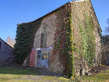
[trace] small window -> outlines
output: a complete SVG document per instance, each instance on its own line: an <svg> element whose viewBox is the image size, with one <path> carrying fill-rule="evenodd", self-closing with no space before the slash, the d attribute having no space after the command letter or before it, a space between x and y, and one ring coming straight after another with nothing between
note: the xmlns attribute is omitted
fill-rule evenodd
<svg viewBox="0 0 109 82"><path fill-rule="evenodd" d="M42 50L42 60L44 60L48 59L49 51L47 50Z"/></svg>
<svg viewBox="0 0 109 82"><path fill-rule="evenodd" d="M40 59L41 57L41 50L38 50L37 54L37 58Z"/></svg>
<svg viewBox="0 0 109 82"><path fill-rule="evenodd" d="M41 33L41 43L40 47L42 48L46 47L47 37L47 33Z"/></svg>

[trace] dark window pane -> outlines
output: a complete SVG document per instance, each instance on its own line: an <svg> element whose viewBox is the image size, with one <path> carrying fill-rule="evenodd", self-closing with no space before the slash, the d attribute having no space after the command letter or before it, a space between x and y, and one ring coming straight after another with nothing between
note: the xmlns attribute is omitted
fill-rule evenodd
<svg viewBox="0 0 109 82"><path fill-rule="evenodd" d="M44 35L42 32L41 37L41 47L43 47Z"/></svg>
<svg viewBox="0 0 109 82"><path fill-rule="evenodd" d="M46 47L47 39L47 33L42 33L41 36L41 43L40 47L42 48Z"/></svg>

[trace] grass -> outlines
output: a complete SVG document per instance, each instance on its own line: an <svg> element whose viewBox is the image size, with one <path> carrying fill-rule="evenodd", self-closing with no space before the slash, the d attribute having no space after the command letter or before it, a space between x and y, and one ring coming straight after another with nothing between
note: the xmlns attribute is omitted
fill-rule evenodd
<svg viewBox="0 0 109 82"><path fill-rule="evenodd" d="M48 82L48 81L52 82L50 81L55 82L65 82L69 80L67 79L62 77L52 76L44 76L40 75L40 73L35 69L28 69L24 67L20 66L4 66L0 67L0 82Z"/></svg>
<svg viewBox="0 0 109 82"><path fill-rule="evenodd" d="M98 73L96 73L90 76L80 77L78 77L78 80L81 82L109 82L109 67L107 66L100 66L104 68ZM101 69L99 68L95 69L97 70Z"/></svg>
<svg viewBox="0 0 109 82"><path fill-rule="evenodd" d="M107 72L102 71L102 72L99 73L92 76L87 76L82 79L84 80L89 80L93 82L107 82L105 81L109 82L109 70L107 70Z"/></svg>
<svg viewBox="0 0 109 82"><path fill-rule="evenodd" d="M16 66L18 67L12 66L8 67L10 66L3 66L1 67L0 68L0 82L5 81L12 80L20 78L27 76L30 76L33 75L31 76L38 75L40 74L35 70L26 69L22 67Z"/></svg>
<svg viewBox="0 0 109 82"><path fill-rule="evenodd" d="M81 77L77 77L74 79L68 79L63 77L51 76L44 76L40 75L40 74L37 70L33 69L28 69L24 67L20 66L3 66L1 67L0 68L0 82L109 82L109 69L103 70L100 72L96 74L89 76Z"/></svg>

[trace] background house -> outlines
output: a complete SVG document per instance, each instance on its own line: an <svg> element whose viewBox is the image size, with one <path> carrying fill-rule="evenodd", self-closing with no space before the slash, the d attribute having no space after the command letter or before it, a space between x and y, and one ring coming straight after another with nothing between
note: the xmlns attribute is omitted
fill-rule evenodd
<svg viewBox="0 0 109 82"><path fill-rule="evenodd" d="M103 36L103 53L102 60L102 64L109 65L109 35L105 35L107 36Z"/></svg>
<svg viewBox="0 0 109 82"><path fill-rule="evenodd" d="M4 41L0 38L0 65L7 65L12 64L14 60L13 50L14 49L10 46Z"/></svg>

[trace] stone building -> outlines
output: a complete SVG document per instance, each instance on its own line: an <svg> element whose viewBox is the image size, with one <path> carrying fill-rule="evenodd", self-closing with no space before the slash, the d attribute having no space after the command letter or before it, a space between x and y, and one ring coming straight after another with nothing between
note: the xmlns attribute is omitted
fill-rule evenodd
<svg viewBox="0 0 109 82"><path fill-rule="evenodd" d="M8 65L12 63L13 63L14 59L13 52L13 48L10 46L4 41L0 38L0 65Z"/></svg>
<svg viewBox="0 0 109 82"><path fill-rule="evenodd" d="M75 1L69 2L44 16L32 22L26 23L25 23L18 25L18 28L25 27L25 28L29 26L30 28L33 27L37 29L35 33L32 50L30 56L30 66L33 67L39 68L46 67L49 71L62 74L67 74L67 72L71 73L72 69L76 70L75 71L75 76L88 74L92 67L99 66L101 62L101 29L95 13L92 5L90 0L83 0L79 1ZM68 62L72 61L73 66ZM19 44L17 41L15 42L18 44ZM70 54L72 55L67 55Z"/></svg>

